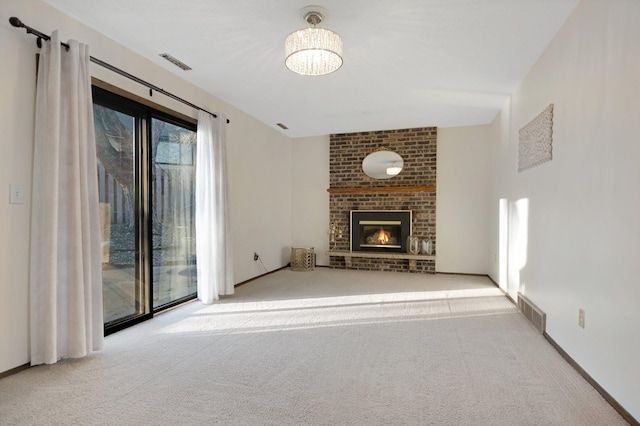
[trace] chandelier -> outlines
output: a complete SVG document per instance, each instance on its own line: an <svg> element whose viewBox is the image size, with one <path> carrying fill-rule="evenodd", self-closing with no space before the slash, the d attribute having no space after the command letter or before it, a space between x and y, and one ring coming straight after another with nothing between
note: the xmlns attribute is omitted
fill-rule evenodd
<svg viewBox="0 0 640 426"><path fill-rule="evenodd" d="M324 18L324 14L316 9L311 9L302 16L312 27L301 29L289 34L285 40L285 64L291 71L303 75L324 75L334 72L342 66L343 62L342 56L343 44L341 37L334 31L316 27Z"/></svg>

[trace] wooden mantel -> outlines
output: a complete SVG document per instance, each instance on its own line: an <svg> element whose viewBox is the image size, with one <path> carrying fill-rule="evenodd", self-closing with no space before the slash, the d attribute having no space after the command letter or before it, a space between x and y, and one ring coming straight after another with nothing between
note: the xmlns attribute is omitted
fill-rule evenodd
<svg viewBox="0 0 640 426"><path fill-rule="evenodd" d="M421 186L405 186L371 187L356 187L334 188L328 188L327 192L334 194L361 193L391 193L414 192L432 192L436 190L436 185L423 185Z"/></svg>

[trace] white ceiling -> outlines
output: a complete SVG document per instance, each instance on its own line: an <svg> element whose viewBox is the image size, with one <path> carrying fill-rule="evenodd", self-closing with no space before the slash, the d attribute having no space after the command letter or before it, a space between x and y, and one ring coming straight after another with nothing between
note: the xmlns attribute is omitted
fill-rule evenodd
<svg viewBox="0 0 640 426"><path fill-rule="evenodd" d="M349 132L430 126L447 127L490 123L544 50L577 4L577 0L182 0L43 0L48 3L274 128L292 137ZM329 14L321 25L341 34L344 42L344 65L336 72L326 76L304 77L293 73L284 66L284 39L289 33L306 26L299 10L311 4L320 4ZM183 71L158 56L166 51L194 69ZM290 130L281 130L275 123L284 123Z"/></svg>

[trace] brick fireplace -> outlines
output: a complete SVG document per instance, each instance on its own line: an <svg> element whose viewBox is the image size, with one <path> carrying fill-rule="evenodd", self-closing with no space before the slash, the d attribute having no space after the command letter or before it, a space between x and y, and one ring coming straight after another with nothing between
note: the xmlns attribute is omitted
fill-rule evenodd
<svg viewBox="0 0 640 426"><path fill-rule="evenodd" d="M420 128L340 134L331 134L330 141L330 222L338 224L344 231L346 237L336 242L336 250L347 251L351 250L350 227L351 211L365 210L372 211L411 211L411 226L413 235L432 241L436 250L436 193L437 127ZM416 260L414 268L409 268L407 262L399 259L371 258L355 258L346 260L342 257L332 255L330 262L331 267L364 270L408 271L423 273L435 273L435 259ZM379 180L367 176L362 169L362 161L369 154L383 147L399 154L404 159L404 167L400 174L389 179ZM402 250L406 252L406 240Z"/></svg>

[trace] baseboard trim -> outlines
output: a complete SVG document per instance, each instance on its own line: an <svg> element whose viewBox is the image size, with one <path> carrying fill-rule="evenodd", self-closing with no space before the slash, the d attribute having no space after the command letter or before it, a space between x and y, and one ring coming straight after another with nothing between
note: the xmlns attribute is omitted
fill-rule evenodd
<svg viewBox="0 0 640 426"><path fill-rule="evenodd" d="M241 282L234 285L234 288L237 287L241 286L258 279L274 273L281 270L288 268L288 265L287 265L265 273L259 275L249 279Z"/></svg>
<svg viewBox="0 0 640 426"><path fill-rule="evenodd" d="M31 367L30 363L27 363L8 370L1 373L0 374L0 379L10 376L19 372L27 369Z"/></svg>
<svg viewBox="0 0 640 426"><path fill-rule="evenodd" d="M489 279L493 284L499 288L500 288L499 284L495 281L491 275L487 274L486 275L488 279L489 277Z"/></svg>
<svg viewBox="0 0 640 426"><path fill-rule="evenodd" d="M489 276L487 274L475 273L471 273L451 272L444 272L436 271L435 274L448 275L452 275L471 276L485 277Z"/></svg>
<svg viewBox="0 0 640 426"><path fill-rule="evenodd" d="M601 386L556 342L546 332L542 334L545 338L576 371L599 392L602 396L621 416L626 421L632 426L640 426L640 423L623 407Z"/></svg>
<svg viewBox="0 0 640 426"><path fill-rule="evenodd" d="M507 292L502 289L499 285L490 275L486 274L467 273L445 272L440 272L436 271L436 274L451 275L473 276L484 277L488 278L503 294L509 300L516 306L518 306L517 301L512 298Z"/></svg>

